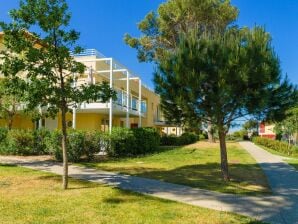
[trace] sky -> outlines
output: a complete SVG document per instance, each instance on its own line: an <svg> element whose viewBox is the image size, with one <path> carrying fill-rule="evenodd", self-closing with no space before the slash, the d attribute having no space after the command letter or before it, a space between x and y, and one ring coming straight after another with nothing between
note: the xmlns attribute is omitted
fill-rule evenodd
<svg viewBox="0 0 298 224"><path fill-rule="evenodd" d="M152 81L154 69L154 65L147 63L139 63L136 56L136 50L131 48L124 43L123 38L125 33L130 33L133 37L141 35L137 28L138 21L139 23L149 11L156 10L164 0L68 0L69 7L72 14L71 26L81 33L81 37L79 43L85 48L95 48L106 56L114 58L122 64L126 66L142 78L143 82L150 87L155 88ZM236 6L240 12L236 25L252 27L256 25L264 26L267 31L271 33L275 50L279 57L281 62L282 74L287 74L291 82L298 84L298 0L231 0L232 5ZM18 6L18 0L0 0L0 21L9 21L8 12L9 10Z"/></svg>

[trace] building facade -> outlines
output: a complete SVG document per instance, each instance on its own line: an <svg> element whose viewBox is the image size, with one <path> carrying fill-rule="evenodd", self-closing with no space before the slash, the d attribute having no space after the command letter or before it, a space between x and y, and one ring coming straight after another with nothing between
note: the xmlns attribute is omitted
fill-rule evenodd
<svg viewBox="0 0 298 224"><path fill-rule="evenodd" d="M82 63L87 67L83 74L74 74L77 78L73 88L78 88L83 84L89 84L100 83L104 81L109 83L110 87L116 91L117 95L117 99L113 100L111 99L105 103L97 102L83 103L69 109L73 112L67 114L67 127L82 130L98 130L106 132L111 131L112 127L125 127L129 128L144 127L153 127L157 129L162 133L167 134L182 135L182 128L167 124L164 119L160 107L160 97L152 90L143 83L142 80L126 67L121 64L111 57L106 57L94 49L88 49L80 54L73 54L75 60ZM32 129L42 127L52 130L61 128L61 117L59 113L54 119L50 118L46 118L34 123L30 117L21 113L15 116L13 124L13 128ZM3 39L3 34L0 33L0 49L4 50ZM5 126L7 121L0 119L0 126ZM41 112L47 108L40 108Z"/></svg>
<svg viewBox="0 0 298 224"><path fill-rule="evenodd" d="M274 140L276 139L276 135L274 131L274 127L275 125L273 124L262 122L259 125L259 136L266 138L274 139Z"/></svg>

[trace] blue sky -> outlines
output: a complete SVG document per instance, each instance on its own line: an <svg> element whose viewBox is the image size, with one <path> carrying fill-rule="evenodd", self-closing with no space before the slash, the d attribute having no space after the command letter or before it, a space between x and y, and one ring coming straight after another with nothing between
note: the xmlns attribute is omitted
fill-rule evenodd
<svg viewBox="0 0 298 224"><path fill-rule="evenodd" d="M123 37L125 33L129 33L133 35L138 36L137 24L149 11L157 9L159 4L165 1L162 0L68 0L69 6L73 16L71 24L74 28L81 32L81 37L80 42L83 47L88 48L95 48L108 57L113 57L134 71L151 87L153 87L152 79L154 70L153 65L144 63L139 63L136 57L136 51L124 44ZM283 74L287 73L290 80L298 85L298 0L231 0L232 4L238 7L240 11L239 18L237 24L250 27L254 26L255 24L265 26L266 30L272 34L275 49L280 58ZM0 20L8 21L8 10L18 6L18 0L0 0Z"/></svg>

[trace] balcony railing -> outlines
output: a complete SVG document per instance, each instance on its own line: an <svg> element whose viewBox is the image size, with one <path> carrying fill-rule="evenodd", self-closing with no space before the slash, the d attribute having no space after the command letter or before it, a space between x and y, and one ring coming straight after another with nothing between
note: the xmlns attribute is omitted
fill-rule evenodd
<svg viewBox="0 0 298 224"><path fill-rule="evenodd" d="M127 107L127 98L128 96L126 92L122 90L116 90L117 99L113 101L115 102L114 103L123 107ZM133 110L138 111L139 111L139 105L140 101L139 101L138 97L131 95L129 97L129 103L128 107ZM141 113L146 113L147 111L147 104L145 100L142 100L141 103Z"/></svg>

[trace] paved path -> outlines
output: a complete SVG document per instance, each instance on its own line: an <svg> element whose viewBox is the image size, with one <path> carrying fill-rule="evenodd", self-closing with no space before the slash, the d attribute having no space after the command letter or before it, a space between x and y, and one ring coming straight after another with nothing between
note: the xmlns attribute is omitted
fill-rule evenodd
<svg viewBox="0 0 298 224"><path fill-rule="evenodd" d="M282 198L286 203L282 206L280 206L279 214L283 221L287 224L298 223L298 171L294 168L283 161L283 157L278 156L266 151L250 142L240 142L240 145L246 149L256 160L264 171L267 177L272 190L275 195Z"/></svg>
<svg viewBox="0 0 298 224"><path fill-rule="evenodd" d="M244 142L240 144L249 151L261 165L264 169L269 178L270 183L274 192L274 196L253 197L249 196L241 196L219 193L175 184L167 183L155 180L108 172L71 165L69 168L69 175L74 178L100 183L102 183L128 190L157 197L181 202L197 206L223 211L227 211L249 216L272 223L293 224L298 223L297 212L297 185L293 179L295 177L297 182L297 172L293 170L280 159L261 149L248 142ZM51 172L62 175L62 168L60 163L45 161L37 161L34 159L26 159L19 157L0 157L0 162L15 164L34 169ZM289 181L289 184L279 184L284 181ZM294 174L287 178L289 172ZM281 170L281 173L273 170ZM294 186L288 189L289 185Z"/></svg>

